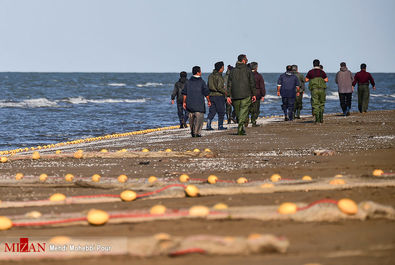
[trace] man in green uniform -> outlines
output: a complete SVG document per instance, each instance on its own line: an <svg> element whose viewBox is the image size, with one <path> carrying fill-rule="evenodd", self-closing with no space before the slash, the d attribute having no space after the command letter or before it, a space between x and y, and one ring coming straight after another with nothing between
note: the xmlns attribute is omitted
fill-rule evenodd
<svg viewBox="0 0 395 265"><path fill-rule="evenodd" d="M236 116L234 108L232 104L226 104L226 109L227 123L230 124L231 124L232 120L235 123L237 123L236 118ZM225 76L224 75L225 88L227 88L227 84L230 73L233 68L230 64L229 66L228 64L227 69Z"/></svg>
<svg viewBox="0 0 395 265"><path fill-rule="evenodd" d="M294 118L299 119L300 119L300 113L303 108L303 102L302 102L304 90L305 90L305 78L302 74L298 72L298 66L296 65L292 65L292 69L293 73L299 80L299 89L300 87L299 93L299 97L297 94L295 101L295 107Z"/></svg>
<svg viewBox="0 0 395 265"><path fill-rule="evenodd" d="M311 92L312 106L314 113L315 119L315 123L323 123L323 116L326 98L326 83L328 80L326 73L320 69L320 62L317 58L313 62L313 69L309 71L306 77L305 81L309 83L309 88Z"/></svg>
<svg viewBox="0 0 395 265"><path fill-rule="evenodd" d="M238 135L246 135L245 131L244 126L247 123L250 104L256 101L255 90L255 83L254 76L251 70L246 65L248 61L246 55L242 54L238 56L238 60L235 68L231 71L229 76L227 85L228 93L227 92L228 97L227 100L228 104L233 104L238 122Z"/></svg>
<svg viewBox="0 0 395 265"><path fill-rule="evenodd" d="M218 112L218 130L226 130L227 128L223 126L224 117L225 113L225 107L226 103L225 102L226 92L224 86L224 80L222 76L222 73L224 69L224 64L222 61L215 63L215 68L208 78L208 87L210 91L209 97L211 102L211 105L209 109L209 113L207 119L207 130L214 130L211 126L212 120Z"/></svg>
<svg viewBox="0 0 395 265"><path fill-rule="evenodd" d="M354 86L358 83L358 108L360 112L361 113L365 113L367 112L370 94L369 87L369 82L372 86L374 91L376 89L374 80L370 73L366 71L367 66L363 63L360 67L361 71L356 74L354 78L354 80L352 84L352 90L354 90Z"/></svg>

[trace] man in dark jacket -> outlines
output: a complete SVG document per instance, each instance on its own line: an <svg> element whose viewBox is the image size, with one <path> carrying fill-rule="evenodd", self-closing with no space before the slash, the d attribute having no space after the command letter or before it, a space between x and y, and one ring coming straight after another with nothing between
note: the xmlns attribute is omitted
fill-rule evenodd
<svg viewBox="0 0 395 265"><path fill-rule="evenodd" d="M305 89L305 78L302 74L298 72L298 66L296 65L292 65L292 70L294 75L298 78L300 87L299 96L296 96L295 101L295 112L294 116L296 119L300 119L300 113L303 108L303 96Z"/></svg>
<svg viewBox="0 0 395 265"><path fill-rule="evenodd" d="M353 90L355 86L358 82L358 108L361 113L365 113L367 112L370 94L369 87L369 83L373 86L373 90L375 90L376 89L374 80L370 73L366 71L366 64L362 63L360 67L361 71L356 74L354 78L352 85Z"/></svg>
<svg viewBox="0 0 395 265"><path fill-rule="evenodd" d="M257 127L260 125L257 125L256 121L259 116L260 112L260 101L264 102L264 98L266 94L265 85L263 77L257 70L258 70L258 63L253 61L250 65L252 71L254 75L255 85L255 91L256 101L250 105L249 114L251 115L251 119L252 127Z"/></svg>
<svg viewBox="0 0 395 265"><path fill-rule="evenodd" d="M173 91L171 97L171 104L174 104L174 100L176 99L177 105L178 115L180 123L180 128L185 128L187 127L186 123L188 119L188 114L187 110L184 110L183 105L183 100L182 91L187 80L187 73L184 71L180 73L180 79L175 83Z"/></svg>
<svg viewBox="0 0 395 265"><path fill-rule="evenodd" d="M187 81L182 91L183 97L183 106L189 113L190 124L191 132L192 137L201 137L201 130L203 125L205 109L205 103L204 98L206 97L209 107L212 105L208 96L210 92L205 82L201 77L201 70L199 66L194 66L192 69L193 76Z"/></svg>
<svg viewBox="0 0 395 265"><path fill-rule="evenodd" d="M231 72L229 76L227 87L228 91L228 96L227 100L228 104L233 104L238 122L238 135L246 135L245 131L244 126L248 119L248 113L250 104L256 101L255 90L255 83L254 76L251 70L246 65L248 61L246 55L242 54L238 56L238 61L235 68Z"/></svg>
<svg viewBox="0 0 395 265"><path fill-rule="evenodd" d="M207 119L207 130L214 130L211 126L212 120L218 112L218 130L224 130L228 129L223 126L225 111L225 102L226 92L224 86L224 80L222 76L222 72L224 71L224 64L222 61L215 63L215 68L208 78L208 87L210 91L209 98L210 96L211 105L209 109L209 113Z"/></svg>
<svg viewBox="0 0 395 265"><path fill-rule="evenodd" d="M335 81L338 86L338 91L339 95L340 103L344 116L349 116L351 107L353 89L352 84L353 78L352 73L348 70L345 62L341 62L343 63L340 63L340 70L336 75Z"/></svg>
<svg viewBox="0 0 395 265"><path fill-rule="evenodd" d="M285 121L291 120L292 122L294 115L294 105L296 96L299 96L300 87L298 78L292 73L292 66L288 65L286 68L286 72L281 75L280 76L277 83L277 95L282 97L282 108L284 113L284 117Z"/></svg>

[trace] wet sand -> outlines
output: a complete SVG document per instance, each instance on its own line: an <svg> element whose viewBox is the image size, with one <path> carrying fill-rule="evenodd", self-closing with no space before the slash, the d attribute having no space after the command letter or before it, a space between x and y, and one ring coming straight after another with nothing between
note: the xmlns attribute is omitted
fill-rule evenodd
<svg viewBox="0 0 395 265"><path fill-rule="evenodd" d="M203 132L203 138L191 138L188 129L168 131L64 147L63 151L75 152L78 148L87 151L100 151L103 147L113 152L121 149L138 150L149 148L152 152L170 148L175 151L209 148L218 155L213 158L181 158L87 159L37 160L22 160L0 165L1 176L13 176L19 171L30 177L45 173L52 177L62 177L67 173L72 173L78 178L88 178L97 172L104 179L114 178L123 173L130 178L146 178L152 175L159 177L176 177L182 173L186 173L195 178L205 178L212 173L223 179L235 179L242 176L250 180L268 178L276 172L284 178L298 179L307 174L315 179L332 177L337 174L368 178L373 178L371 172L377 168L393 174L395 167L395 111L376 111L362 115L354 113L349 117L334 115L325 116L325 124L314 125L310 116L294 122L285 122L278 118L259 120L262 126L257 128L247 128L247 136L236 136L234 127L226 131ZM10 230L0 232L0 238L27 236L103 236L147 236L163 232L176 235L211 234L227 236L247 236L251 233L270 233L287 237L290 241L290 246L286 254L268 254L244 256L208 256L196 254L174 258L169 257L139 258L126 256L85 258L60 261L49 260L29 261L29 264L74 264L81 261L87 264L122 264L131 262L137 264L304 264L312 263L327 264L395 264L395 222L383 219L353 221L300 223L288 221L266 222L255 220L181 220L174 221L158 221L133 224L107 225L99 227L73 227L29 228L15 227ZM99 208L105 210L146 209L160 202L170 208L188 207L199 204L210 206L222 201L230 206L265 205L277 205L285 201L309 203L324 198L339 199L347 197L357 201L369 200L395 207L395 187L380 188L356 188L344 190L320 191L304 191L263 194L224 195L193 198L138 200L132 203L106 203L87 205L73 205L1 209L1 215L18 215L33 210L49 213L86 211L91 208ZM44 199L55 192L61 192L69 195L83 195L104 193L101 189L74 186L49 188L24 187L16 186L0 189L0 200L17 200ZM314 156L313 152L318 149L328 149L337 152L332 156ZM104 192L118 194L122 189L115 188ZM9 262L9 264L21 264L25 262Z"/></svg>

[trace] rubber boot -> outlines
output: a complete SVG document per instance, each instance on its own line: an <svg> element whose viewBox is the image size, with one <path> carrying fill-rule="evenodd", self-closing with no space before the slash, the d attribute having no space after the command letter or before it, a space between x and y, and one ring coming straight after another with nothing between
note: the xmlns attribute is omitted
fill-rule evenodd
<svg viewBox="0 0 395 265"><path fill-rule="evenodd" d="M246 135L245 128L244 130L244 125L240 123L238 126L238 133L236 134L241 135Z"/></svg>
<svg viewBox="0 0 395 265"><path fill-rule="evenodd" d="M227 113L227 124L231 124L231 119L229 115Z"/></svg>
<svg viewBox="0 0 395 265"><path fill-rule="evenodd" d="M207 120L207 125L206 130L214 130L211 126L212 120Z"/></svg>
<svg viewBox="0 0 395 265"><path fill-rule="evenodd" d="M296 112L295 118L298 119L300 119L300 109L297 109Z"/></svg>
<svg viewBox="0 0 395 265"><path fill-rule="evenodd" d="M223 127L223 122L224 120L223 119L219 119L218 122L218 130L227 130L227 128L225 127Z"/></svg>
<svg viewBox="0 0 395 265"><path fill-rule="evenodd" d="M321 111L320 114L320 123L323 123L323 111Z"/></svg>

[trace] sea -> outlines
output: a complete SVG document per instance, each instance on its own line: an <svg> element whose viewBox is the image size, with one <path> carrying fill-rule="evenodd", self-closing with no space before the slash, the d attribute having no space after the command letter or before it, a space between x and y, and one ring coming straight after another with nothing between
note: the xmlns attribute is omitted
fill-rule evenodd
<svg viewBox="0 0 395 265"><path fill-rule="evenodd" d="M175 83L179 78L179 73L24 73L2 72L0 76L0 150L8 150L49 144L91 137L173 125L178 125L177 106L171 104L170 96ZM371 92L369 111L395 109L395 73L373 73L377 90ZM282 114L281 105L281 98L276 95L276 83L280 73L263 73L267 92L264 102L261 106L261 116L275 115ZM328 73L329 80L325 113L337 113L341 112L334 73ZM302 115L311 115L310 94L308 89L304 96ZM352 106L352 111L357 111L357 95L355 90L353 95ZM201 76L207 81L209 73L205 73Z"/></svg>

